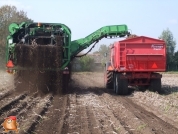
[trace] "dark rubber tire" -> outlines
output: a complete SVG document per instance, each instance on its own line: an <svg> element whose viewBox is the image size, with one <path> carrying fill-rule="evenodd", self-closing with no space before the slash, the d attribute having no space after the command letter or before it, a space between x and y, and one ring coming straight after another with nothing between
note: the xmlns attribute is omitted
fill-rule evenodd
<svg viewBox="0 0 178 134"><path fill-rule="evenodd" d="M113 88L115 94L116 92L116 73L113 72Z"/></svg>
<svg viewBox="0 0 178 134"><path fill-rule="evenodd" d="M162 93L161 82L161 78L157 79L151 79L150 85L150 89L151 91L156 92L157 90L158 93Z"/></svg>
<svg viewBox="0 0 178 134"><path fill-rule="evenodd" d="M128 80L126 79L121 79L121 75L123 74L117 73L116 78L116 94L121 95L127 95L128 93Z"/></svg>
<svg viewBox="0 0 178 134"><path fill-rule="evenodd" d="M110 71L106 71L106 88L111 89L113 89L113 72Z"/></svg>

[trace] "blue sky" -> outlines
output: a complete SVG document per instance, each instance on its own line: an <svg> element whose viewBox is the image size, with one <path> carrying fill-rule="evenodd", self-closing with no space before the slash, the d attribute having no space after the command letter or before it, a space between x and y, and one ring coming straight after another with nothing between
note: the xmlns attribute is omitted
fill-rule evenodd
<svg viewBox="0 0 178 134"><path fill-rule="evenodd" d="M133 34L147 36L157 38L161 35L162 31L169 28L177 42L176 52L178 49L178 7L177 9L178 1L176 0L116 0L0 0L0 6L6 4L15 5L18 9L22 9L27 12L27 16L36 22L44 22L63 23L70 27L72 34L72 40L79 39L77 38L82 38L93 32L103 26L110 25L122 24L126 24ZM95 51L99 46L101 44L109 44L120 39L102 39L96 46Z"/></svg>

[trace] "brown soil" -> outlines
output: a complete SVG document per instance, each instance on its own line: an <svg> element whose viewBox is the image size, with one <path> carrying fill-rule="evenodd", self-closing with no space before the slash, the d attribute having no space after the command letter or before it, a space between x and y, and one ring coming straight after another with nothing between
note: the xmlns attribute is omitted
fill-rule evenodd
<svg viewBox="0 0 178 134"><path fill-rule="evenodd" d="M165 86L167 84L165 79L168 78L168 80L172 77L170 76L163 75L163 84L167 94L161 95L148 91L144 92L134 91L130 95L126 96L119 96L114 94L112 90L109 90L104 87L104 73L72 73L72 80L66 93L62 95L56 95L48 94L44 96L38 96L38 93L29 94L29 93L25 91L18 93L13 90L6 95L5 97L1 97L2 95L7 93L2 90L0 98L0 125L4 120L4 118L10 115L16 115L20 126L20 134L28 133L29 134L90 134L101 134L99 133L108 134L127 134L125 133L134 134L178 134L178 128L176 125L178 121L172 119L176 117L176 110L174 110L174 114L170 115L163 113L157 105L151 105L151 103L154 104L152 99L162 102L161 98L164 97L163 100L171 100L172 96L170 95L178 96L176 89L174 89L174 94L167 91ZM0 133L4 129L0 127ZM176 107L176 103L174 103L174 107ZM172 87L177 88L175 86ZM155 95L157 98L155 99ZM133 91L132 89L129 90Z"/></svg>

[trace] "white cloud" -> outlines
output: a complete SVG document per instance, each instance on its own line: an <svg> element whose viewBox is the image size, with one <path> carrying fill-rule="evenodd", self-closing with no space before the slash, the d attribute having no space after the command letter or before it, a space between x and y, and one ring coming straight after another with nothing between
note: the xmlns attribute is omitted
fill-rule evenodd
<svg viewBox="0 0 178 134"><path fill-rule="evenodd" d="M178 24L178 23L177 19L170 19L168 22L168 23L173 24Z"/></svg>
<svg viewBox="0 0 178 134"><path fill-rule="evenodd" d="M0 6L7 5L15 6L18 8L16 9L22 10L26 10L24 11L29 10L32 8L30 6L22 4L22 3L16 0L0 0Z"/></svg>

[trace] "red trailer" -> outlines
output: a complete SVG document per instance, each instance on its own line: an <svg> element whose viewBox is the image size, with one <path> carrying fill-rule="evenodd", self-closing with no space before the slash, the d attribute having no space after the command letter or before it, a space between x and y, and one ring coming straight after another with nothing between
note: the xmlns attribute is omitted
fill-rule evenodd
<svg viewBox="0 0 178 134"><path fill-rule="evenodd" d="M111 48L111 56L110 61L106 65L107 76L106 83L107 88L114 88L114 91L118 94L119 94L123 95L128 93L128 85L142 87L147 88L148 86L150 90L161 92L161 79L162 75L155 72L162 72L166 71L166 45L164 41L162 40L152 38L143 36L138 36L140 37L135 37L130 39L126 39L115 43L114 44Z"/></svg>

